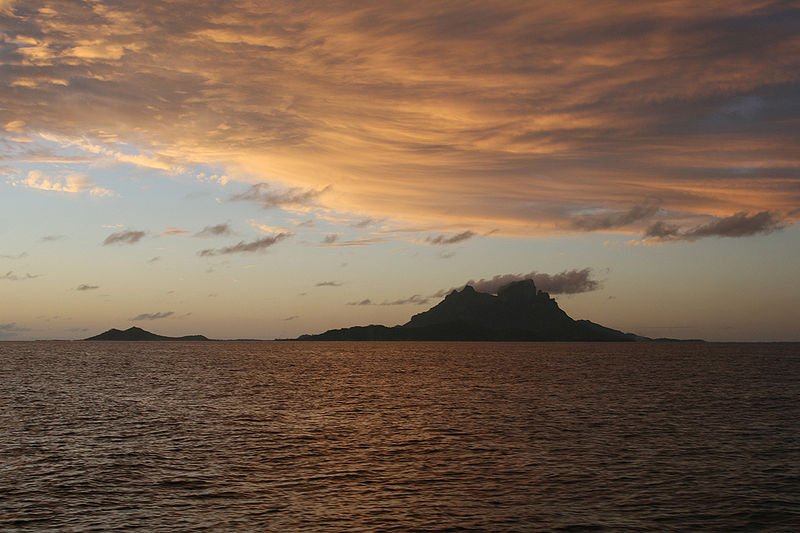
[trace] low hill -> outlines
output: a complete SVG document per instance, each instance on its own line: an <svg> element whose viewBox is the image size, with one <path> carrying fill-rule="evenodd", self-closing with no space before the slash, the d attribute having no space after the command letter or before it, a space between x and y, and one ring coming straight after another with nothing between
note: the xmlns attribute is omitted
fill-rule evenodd
<svg viewBox="0 0 800 533"><path fill-rule="evenodd" d="M208 341L211 340L202 335L192 335L180 337L171 337L159 335L145 330L138 327L132 327L126 330L112 329L98 335L83 340L92 341Z"/></svg>

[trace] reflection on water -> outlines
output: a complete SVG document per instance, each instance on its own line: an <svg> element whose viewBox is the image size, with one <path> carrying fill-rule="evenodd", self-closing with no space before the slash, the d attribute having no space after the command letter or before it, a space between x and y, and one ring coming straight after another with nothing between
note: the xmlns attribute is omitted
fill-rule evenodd
<svg viewBox="0 0 800 533"><path fill-rule="evenodd" d="M475 530L514 531L603 529L800 529L800 349L799 345L403 343L0 343L0 529L21 531L138 528L149 530Z"/></svg>

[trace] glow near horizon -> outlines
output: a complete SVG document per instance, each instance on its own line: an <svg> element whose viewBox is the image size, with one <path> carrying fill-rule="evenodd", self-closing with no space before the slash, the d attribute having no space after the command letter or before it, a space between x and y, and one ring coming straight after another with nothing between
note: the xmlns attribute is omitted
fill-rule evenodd
<svg viewBox="0 0 800 533"><path fill-rule="evenodd" d="M742 340L799 340L800 330L793 308L800 294L795 278L800 265L798 125L799 10L752 2L641 8L623 1L610 13L592 5L579 8L524 2L430 6L425 3L343 9L329 2L299 10L290 3L272 3L269 12L247 1L213 11L195 6L187 18L180 2L142 3L135 11L121 2L58 4L1 2L2 38L0 229L0 339L76 338L132 323L161 333L270 338L365 323L398 323L434 304L353 306L349 301L396 302L500 274L592 269L600 289L557 299L568 314L646 335ZM283 233L292 235L256 252L234 247ZM139 240L102 245L110 234L127 230L145 232ZM228 223L229 234L198 237L203 228ZM129 321L144 314L166 317L150 321ZM639 28L623 38L613 28Z"/></svg>

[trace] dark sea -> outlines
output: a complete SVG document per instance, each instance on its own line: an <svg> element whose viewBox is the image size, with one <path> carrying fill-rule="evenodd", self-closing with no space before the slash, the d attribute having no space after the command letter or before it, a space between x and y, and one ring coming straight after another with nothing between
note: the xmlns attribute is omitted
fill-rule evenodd
<svg viewBox="0 0 800 533"><path fill-rule="evenodd" d="M202 343L0 342L0 531L697 531L800 531L800 344L391 343L208 342Z"/></svg>

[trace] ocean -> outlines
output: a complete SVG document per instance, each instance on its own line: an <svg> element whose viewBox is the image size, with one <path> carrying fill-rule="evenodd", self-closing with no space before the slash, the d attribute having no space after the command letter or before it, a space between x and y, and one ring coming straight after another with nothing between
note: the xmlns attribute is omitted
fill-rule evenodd
<svg viewBox="0 0 800 533"><path fill-rule="evenodd" d="M234 342L178 343L0 342L0 531L475 531L800 531L800 344L632 343L356 343Z"/></svg>

